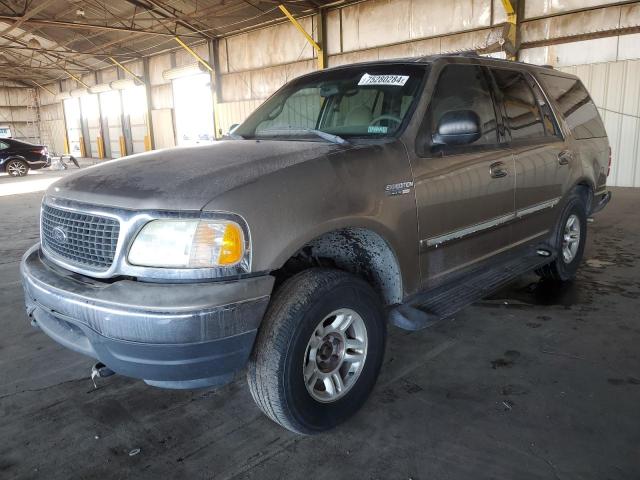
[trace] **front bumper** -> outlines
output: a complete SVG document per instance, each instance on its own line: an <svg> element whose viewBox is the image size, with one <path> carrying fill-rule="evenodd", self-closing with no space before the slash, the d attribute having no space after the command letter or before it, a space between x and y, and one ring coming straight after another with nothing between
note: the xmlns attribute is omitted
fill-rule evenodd
<svg viewBox="0 0 640 480"><path fill-rule="evenodd" d="M123 280L110 283L82 276L53 265L43 257L39 245L35 245L22 257L21 270L28 315L46 334L64 346L99 360L115 372L143 380L149 384L167 388L194 388L223 384L232 378L234 373L244 367L251 351L257 330L270 298L274 278L268 275L226 282L163 284Z"/></svg>

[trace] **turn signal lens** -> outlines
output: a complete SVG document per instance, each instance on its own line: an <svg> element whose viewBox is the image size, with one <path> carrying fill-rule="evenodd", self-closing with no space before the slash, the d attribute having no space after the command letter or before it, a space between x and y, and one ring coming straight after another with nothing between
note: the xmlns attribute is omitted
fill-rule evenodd
<svg viewBox="0 0 640 480"><path fill-rule="evenodd" d="M218 262L219 265L232 265L238 263L242 258L244 251L244 240L243 232L237 224L233 223L228 223L225 228L222 241Z"/></svg>

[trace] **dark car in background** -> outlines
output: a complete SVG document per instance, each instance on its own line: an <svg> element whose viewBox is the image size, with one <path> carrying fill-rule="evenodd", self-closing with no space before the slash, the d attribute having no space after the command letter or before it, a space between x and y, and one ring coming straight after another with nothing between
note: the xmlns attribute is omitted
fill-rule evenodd
<svg viewBox="0 0 640 480"><path fill-rule="evenodd" d="M5 172L12 176L17 177L25 176L30 169L39 169L50 165L50 157L47 147L13 139L0 139L0 172Z"/></svg>

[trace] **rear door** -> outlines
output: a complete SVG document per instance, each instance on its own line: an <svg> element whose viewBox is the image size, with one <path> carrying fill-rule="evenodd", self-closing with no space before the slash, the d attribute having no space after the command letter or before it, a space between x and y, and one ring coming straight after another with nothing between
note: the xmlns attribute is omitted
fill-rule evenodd
<svg viewBox="0 0 640 480"><path fill-rule="evenodd" d="M439 76L416 142L417 157L412 160L418 213L420 244L420 262L424 289L434 285L450 274L462 271L476 262L507 248L510 243L509 221L513 219L515 184L513 154L499 142L498 122L485 68L478 65L462 63L452 63L443 66L439 74L434 67L433 74ZM440 120L449 112L474 112L478 117L482 134L473 142L463 145L434 145L433 135Z"/></svg>
<svg viewBox="0 0 640 480"><path fill-rule="evenodd" d="M513 244L522 244L536 241L553 227L558 205L570 179L570 173L576 162L575 154L569 141L563 138L556 120L546 98L535 80L528 72L510 68L492 67L491 72L498 102L504 119L506 136L510 147L515 155L515 176L516 180L515 201L516 219L513 224L512 233Z"/></svg>

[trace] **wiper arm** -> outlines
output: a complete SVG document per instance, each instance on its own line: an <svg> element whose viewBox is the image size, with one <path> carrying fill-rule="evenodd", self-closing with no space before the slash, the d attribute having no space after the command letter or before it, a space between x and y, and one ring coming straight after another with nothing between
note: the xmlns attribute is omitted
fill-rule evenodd
<svg viewBox="0 0 640 480"><path fill-rule="evenodd" d="M229 132L221 137L224 139L239 140L243 140L246 138L241 135Z"/></svg>
<svg viewBox="0 0 640 480"><path fill-rule="evenodd" d="M343 138L337 135L331 134L320 130L305 128L283 128L281 129L271 129L263 130L261 133L290 133L300 132L313 134L323 139L335 144L340 144L342 145L350 143Z"/></svg>
<svg viewBox="0 0 640 480"><path fill-rule="evenodd" d="M348 144L349 142L340 136L314 129L309 129L305 128L300 130L317 135L319 137L336 144Z"/></svg>

